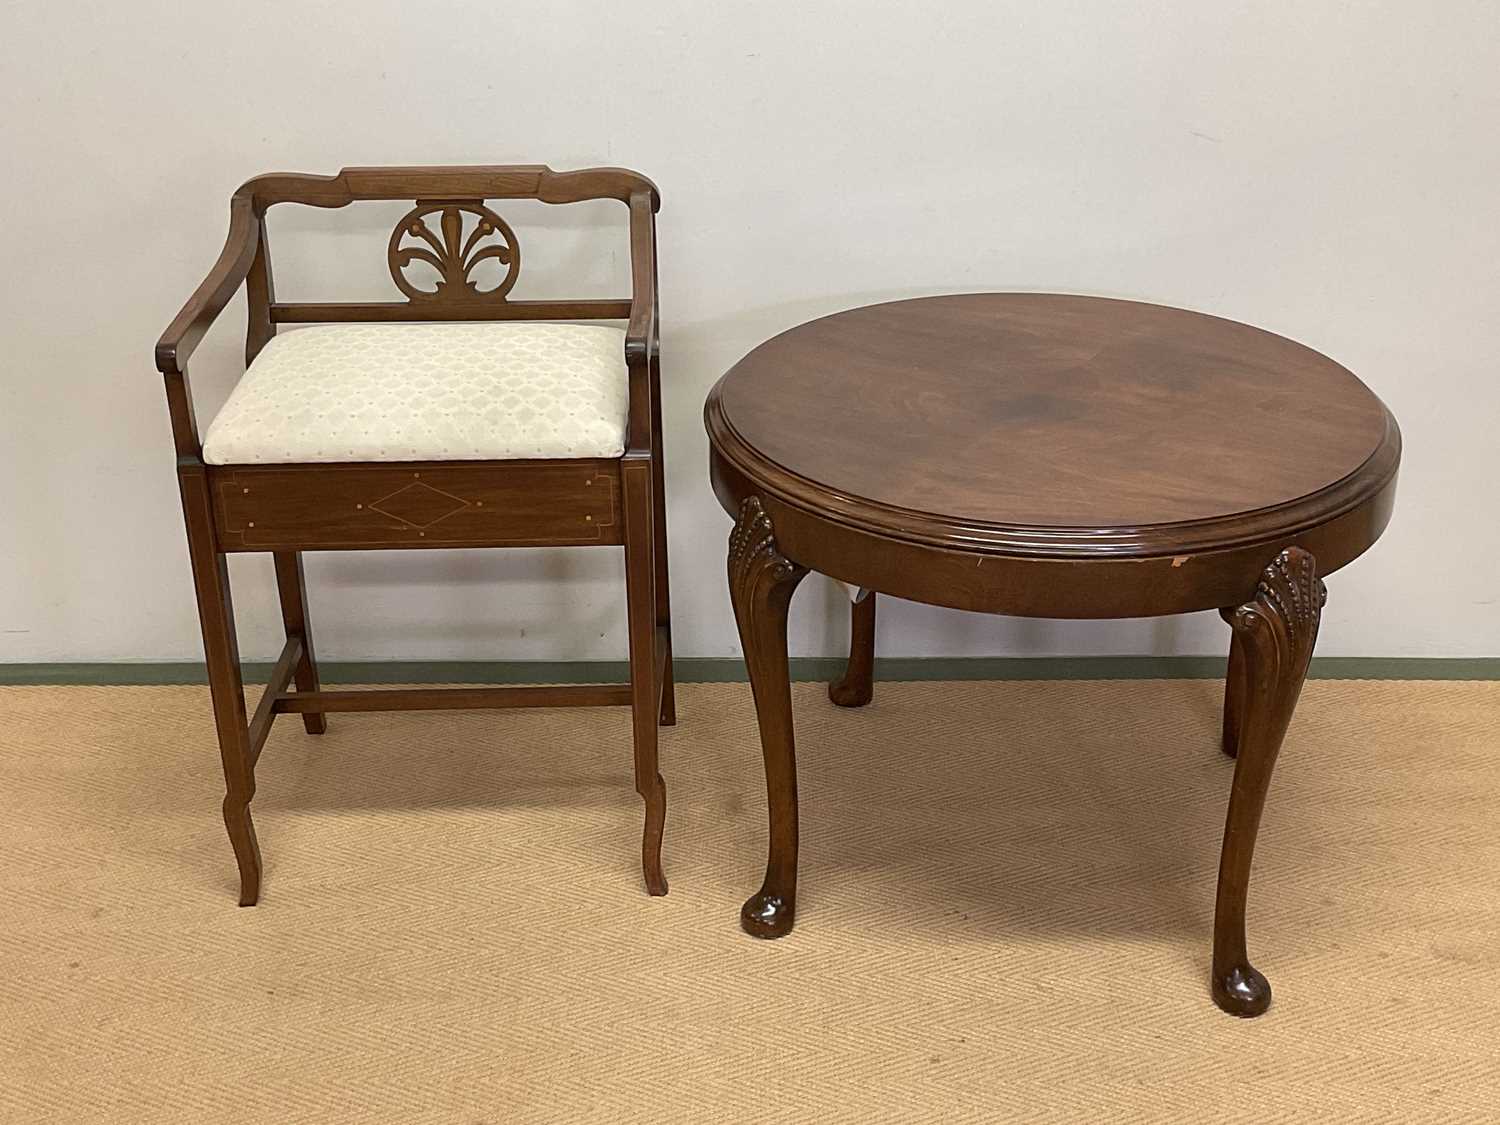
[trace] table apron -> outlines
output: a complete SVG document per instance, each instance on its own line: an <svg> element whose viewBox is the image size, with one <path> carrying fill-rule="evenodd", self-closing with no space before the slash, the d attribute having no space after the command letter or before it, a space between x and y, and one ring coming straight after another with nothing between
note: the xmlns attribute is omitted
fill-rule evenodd
<svg viewBox="0 0 1500 1125"><path fill-rule="evenodd" d="M1241 605L1253 598L1264 569L1285 547L1298 546L1312 553L1323 576L1349 563L1374 543L1390 518L1397 476L1357 506L1317 526L1225 547L1178 556L1065 558L1006 555L939 547L900 539L841 523L789 503L711 451L710 474L717 498L733 517L746 497L757 496L770 519L780 553L807 568L854 585L909 600L964 610L1015 616L1066 619L1098 619L1161 616Z"/></svg>

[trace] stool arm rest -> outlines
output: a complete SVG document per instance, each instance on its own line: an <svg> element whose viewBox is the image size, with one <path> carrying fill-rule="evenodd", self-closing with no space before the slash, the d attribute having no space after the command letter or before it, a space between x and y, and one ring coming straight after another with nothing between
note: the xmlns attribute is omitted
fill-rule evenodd
<svg viewBox="0 0 1500 1125"><path fill-rule="evenodd" d="M630 242L632 277L631 313L626 331L626 359L630 364L644 364L654 357L658 346L657 329L657 287L654 213L649 193L637 192L630 199Z"/></svg>
<svg viewBox="0 0 1500 1125"><path fill-rule="evenodd" d="M181 374L190 355L247 276L255 257L259 239L259 223L249 194L236 193L231 202L230 226L224 247L211 270L159 339L155 348L156 367L162 374Z"/></svg>
<svg viewBox="0 0 1500 1125"><path fill-rule="evenodd" d="M659 332L657 316L658 281L656 267L655 224L655 200L651 192L637 191L629 199L632 282L631 313L626 331L625 352L629 383L628 448L637 450L650 449L655 439L653 419L657 416L653 400L655 392L655 373L659 351Z"/></svg>

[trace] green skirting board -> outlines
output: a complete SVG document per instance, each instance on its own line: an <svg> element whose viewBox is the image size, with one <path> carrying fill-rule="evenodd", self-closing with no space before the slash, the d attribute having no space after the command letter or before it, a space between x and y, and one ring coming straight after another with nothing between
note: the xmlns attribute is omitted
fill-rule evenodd
<svg viewBox="0 0 1500 1125"><path fill-rule="evenodd" d="M876 680L1094 680L1117 679L1218 679L1224 675L1225 659L1221 657L1063 657L889 658L876 660ZM449 683L573 683L622 682L629 678L625 661L550 662L320 662L320 679L329 684ZM206 683L203 665L196 662L112 662L108 663L0 663L0 685L148 685ZM1313 659L1310 678L1385 680L1492 680L1500 678L1500 658L1323 657ZM737 658L680 658L674 663L677 682L734 682L746 679L743 662ZM837 678L844 671L842 659L801 657L791 659L792 679L813 681ZM246 682L264 682L272 664L257 662L245 665Z"/></svg>

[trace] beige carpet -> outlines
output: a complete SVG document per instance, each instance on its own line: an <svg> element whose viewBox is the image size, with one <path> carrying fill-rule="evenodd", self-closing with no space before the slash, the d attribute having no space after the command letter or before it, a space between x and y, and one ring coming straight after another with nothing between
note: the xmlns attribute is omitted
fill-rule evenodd
<svg viewBox="0 0 1500 1125"><path fill-rule="evenodd" d="M197 688L14 688L0 690L0 1121L61 1123L682 1121L1500 1121L1500 683L1310 682L1271 794L1251 896L1251 954L1276 989L1271 1013L1248 1023L1218 1013L1205 987L1214 879L1231 764L1216 751L1218 683L1192 682L880 684L871 708L840 712L811 683L796 686L803 800L803 892L796 934L765 944L738 932L738 904L758 885L765 836L763 787L747 687L691 684L680 691L681 726L664 733L670 897L648 899L635 868L641 808L630 787L624 710L333 716L322 741L283 718L262 758L256 815L268 872L261 906L237 909L206 690Z"/></svg>

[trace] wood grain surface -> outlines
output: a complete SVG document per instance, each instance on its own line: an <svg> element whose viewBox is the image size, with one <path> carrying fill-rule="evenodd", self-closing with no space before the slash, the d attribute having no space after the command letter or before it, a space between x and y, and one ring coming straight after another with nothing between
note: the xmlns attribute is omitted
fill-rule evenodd
<svg viewBox="0 0 1500 1125"><path fill-rule="evenodd" d="M759 346L730 371L720 389L728 422L746 442L790 472L840 494L957 520L1062 527L1135 526L1207 519L1284 504L1317 491L1355 471L1377 451L1386 433L1386 411L1375 395L1341 365L1300 344L1249 326L1184 310L1098 298L1048 294L967 294L918 299L854 309L794 328Z"/></svg>

